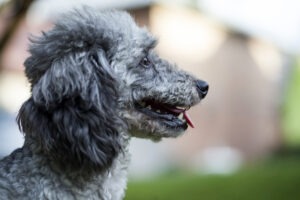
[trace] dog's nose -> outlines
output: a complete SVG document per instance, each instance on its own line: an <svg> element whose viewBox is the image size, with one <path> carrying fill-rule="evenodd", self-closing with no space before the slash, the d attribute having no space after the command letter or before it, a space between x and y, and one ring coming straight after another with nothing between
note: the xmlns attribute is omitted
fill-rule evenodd
<svg viewBox="0 0 300 200"><path fill-rule="evenodd" d="M208 83L205 83L207 82L201 80L197 80L196 83L197 90L200 97L201 98L203 99L207 95L209 87Z"/></svg>

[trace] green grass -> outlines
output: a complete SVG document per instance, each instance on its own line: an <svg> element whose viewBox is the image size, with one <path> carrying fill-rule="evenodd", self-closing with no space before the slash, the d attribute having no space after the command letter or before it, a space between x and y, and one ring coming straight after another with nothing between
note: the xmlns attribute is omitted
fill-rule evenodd
<svg viewBox="0 0 300 200"><path fill-rule="evenodd" d="M209 175L199 175L184 173L163 176L149 180L134 182L129 182L125 200L201 200L274 200L287 200L300 199L300 160L290 159L269 162L266 164L253 167L249 167L238 172L232 175L225 176Z"/></svg>
<svg viewBox="0 0 300 200"><path fill-rule="evenodd" d="M289 83L287 92L283 109L282 117L284 137L286 144L291 147L299 146L300 144L300 59L296 63L292 71L291 78Z"/></svg>

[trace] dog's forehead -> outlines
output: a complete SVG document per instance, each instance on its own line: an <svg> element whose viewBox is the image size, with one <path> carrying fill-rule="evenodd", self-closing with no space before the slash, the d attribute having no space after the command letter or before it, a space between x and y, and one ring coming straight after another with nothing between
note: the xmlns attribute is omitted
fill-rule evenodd
<svg viewBox="0 0 300 200"><path fill-rule="evenodd" d="M107 29L110 29L123 40L126 40L128 44L136 47L140 47L145 49L149 48L153 48L156 44L156 38L150 33L146 27L139 27L134 20L127 12L121 11L110 11L102 13L102 14L101 18L105 20L105 19L110 18L111 22L110 24L106 24L108 25ZM118 38L113 38L116 39Z"/></svg>
<svg viewBox="0 0 300 200"><path fill-rule="evenodd" d="M156 39L152 35L147 29L146 27L140 28L135 22L131 15L124 11L111 10L105 11L98 11L88 7L84 7L84 8L76 10L67 14L62 16L62 20L58 20L56 25L56 29L63 30L64 34L64 38L68 38L71 40L73 45L77 40L79 45L80 42L87 43L92 46L97 43L100 43L104 40L112 45L121 45L126 43L127 46L132 46L144 48L152 48L156 43Z"/></svg>
<svg viewBox="0 0 300 200"><path fill-rule="evenodd" d="M140 30L138 34L136 36L136 44L147 50L155 47L156 43L157 43L157 39L145 28L140 28Z"/></svg>

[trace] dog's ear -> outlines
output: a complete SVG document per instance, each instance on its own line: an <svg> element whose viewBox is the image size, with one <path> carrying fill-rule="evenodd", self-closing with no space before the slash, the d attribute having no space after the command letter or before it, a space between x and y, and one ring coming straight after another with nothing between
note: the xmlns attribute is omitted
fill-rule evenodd
<svg viewBox="0 0 300 200"><path fill-rule="evenodd" d="M55 107L60 106L64 101L73 99L77 97L85 100L85 102L106 104L112 101L106 102L108 97L111 100L117 93L115 85L116 85L114 76L106 58L105 53L102 49L92 51L79 53L77 52L73 52L66 55L51 62L51 66L49 68L41 77L36 84L32 85L32 96L35 103L40 106L48 110L54 109Z"/></svg>
<svg viewBox="0 0 300 200"><path fill-rule="evenodd" d="M95 48L88 51L71 52L52 61L50 66L39 79L32 83L32 96L28 101L24 103L19 113L18 120L19 125L27 137L32 137L39 142L41 149L62 161L72 163L79 166L92 165L102 168L106 168L110 166L113 160L121 150L121 144L119 131L124 125L118 114L117 104L118 96L118 83L110 66L104 51L100 48ZM29 59L26 64L27 71L27 75L30 79L28 72L32 72Z"/></svg>

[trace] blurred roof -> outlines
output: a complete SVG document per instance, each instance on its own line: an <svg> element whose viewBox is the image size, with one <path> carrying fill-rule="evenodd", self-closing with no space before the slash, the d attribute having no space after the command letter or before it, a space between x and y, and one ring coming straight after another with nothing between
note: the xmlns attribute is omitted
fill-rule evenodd
<svg viewBox="0 0 300 200"><path fill-rule="evenodd" d="M149 5L154 2L152 1L154 0L111 0L107 1L103 0L63 0L65 1L59 0L38 0L40 1L35 1L33 5L31 6L29 14L29 20L31 20L31 22L39 22L50 19L54 19L62 13L75 7L78 7L82 5L87 5L95 8L104 9L130 9L144 7ZM38 18L36 17L39 16Z"/></svg>
<svg viewBox="0 0 300 200"><path fill-rule="evenodd" d="M111 0L107 1L103 0L63 0L65 1L57 0L38 0L40 1L36 1L36 4L40 6L43 5L47 5L47 7L54 7L60 9L62 9L76 6L84 4L85 5L89 5L95 7L103 8L107 9L112 8L119 8L119 9L139 7L145 6L150 4L154 0L121 0L123 1L117 0Z"/></svg>
<svg viewBox="0 0 300 200"><path fill-rule="evenodd" d="M275 44L283 50L288 53L296 54L300 52L300 0L221 0L223 1L215 0L198 0L198 5L201 10L229 26L229 27L244 33L264 39Z"/></svg>

